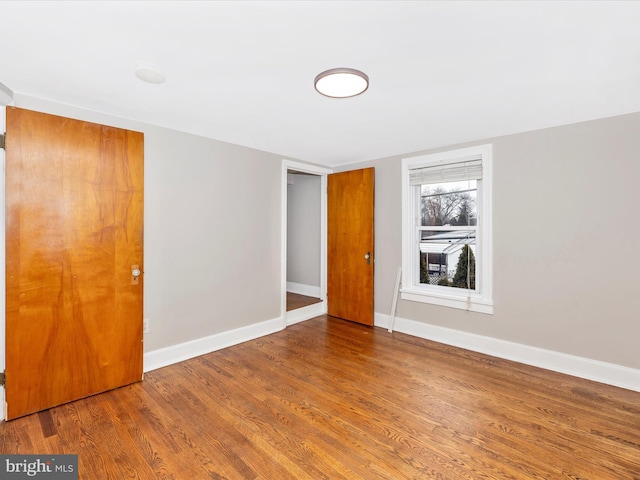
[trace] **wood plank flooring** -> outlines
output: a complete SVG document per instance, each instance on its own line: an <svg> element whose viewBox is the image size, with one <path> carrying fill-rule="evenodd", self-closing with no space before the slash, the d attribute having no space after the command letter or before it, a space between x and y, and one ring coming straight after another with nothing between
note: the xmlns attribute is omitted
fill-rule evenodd
<svg viewBox="0 0 640 480"><path fill-rule="evenodd" d="M287 311L298 309L304 307L321 302L322 300L319 298L307 296L290 292L287 292L286 300L287 304Z"/></svg>
<svg viewBox="0 0 640 480"><path fill-rule="evenodd" d="M540 479L607 480L640 479L640 394L479 354L401 334L324 316L290 326L286 330L148 373L142 382L0 425L0 452L5 453L78 453L81 479L260 479L271 480L296 479L441 479Z"/></svg>

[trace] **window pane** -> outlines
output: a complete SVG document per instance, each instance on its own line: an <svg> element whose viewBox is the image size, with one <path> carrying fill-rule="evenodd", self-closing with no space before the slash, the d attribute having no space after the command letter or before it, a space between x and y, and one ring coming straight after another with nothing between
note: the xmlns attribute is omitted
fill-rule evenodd
<svg viewBox="0 0 640 480"><path fill-rule="evenodd" d="M420 284L436 285L475 290L476 286L475 272L476 268L475 256L476 252L476 230L471 231L451 230L440 231L419 230L420 246L419 251L420 273Z"/></svg>
<svg viewBox="0 0 640 480"><path fill-rule="evenodd" d="M420 185L421 226L469 225L477 225L477 219L476 201L477 195L477 180L472 180L461 182L450 182L434 184Z"/></svg>

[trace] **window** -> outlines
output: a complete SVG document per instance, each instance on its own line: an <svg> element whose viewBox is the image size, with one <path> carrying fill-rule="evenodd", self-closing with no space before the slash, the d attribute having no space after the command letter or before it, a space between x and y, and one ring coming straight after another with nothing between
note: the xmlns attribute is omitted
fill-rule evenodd
<svg viewBox="0 0 640 480"><path fill-rule="evenodd" d="M493 314L492 290L491 187L492 145L482 145L473 147L418 157L402 159L403 226L403 277L401 295L403 299Z"/></svg>

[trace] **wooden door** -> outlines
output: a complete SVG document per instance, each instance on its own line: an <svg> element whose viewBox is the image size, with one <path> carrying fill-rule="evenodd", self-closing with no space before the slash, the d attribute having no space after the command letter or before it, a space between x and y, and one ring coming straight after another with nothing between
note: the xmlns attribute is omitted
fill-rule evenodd
<svg viewBox="0 0 640 480"><path fill-rule="evenodd" d="M14 418L141 380L142 376L142 277L136 269L142 270L143 180L143 134L11 107L7 107L6 170L6 384L7 419Z"/></svg>
<svg viewBox="0 0 640 480"><path fill-rule="evenodd" d="M328 188L327 195L328 211L327 254L328 258L327 277L328 315L337 317L372 326L374 319L374 167L328 175Z"/></svg>

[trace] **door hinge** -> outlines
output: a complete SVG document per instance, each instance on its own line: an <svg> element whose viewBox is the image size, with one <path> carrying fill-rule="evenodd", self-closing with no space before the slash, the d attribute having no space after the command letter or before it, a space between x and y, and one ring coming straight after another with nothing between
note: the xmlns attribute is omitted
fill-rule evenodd
<svg viewBox="0 0 640 480"><path fill-rule="evenodd" d="M0 134L0 147L1 149L5 149L5 138L6 134Z"/></svg>
<svg viewBox="0 0 640 480"><path fill-rule="evenodd" d="M0 372L0 386L4 387L6 384L6 374L3 370L3 372Z"/></svg>

